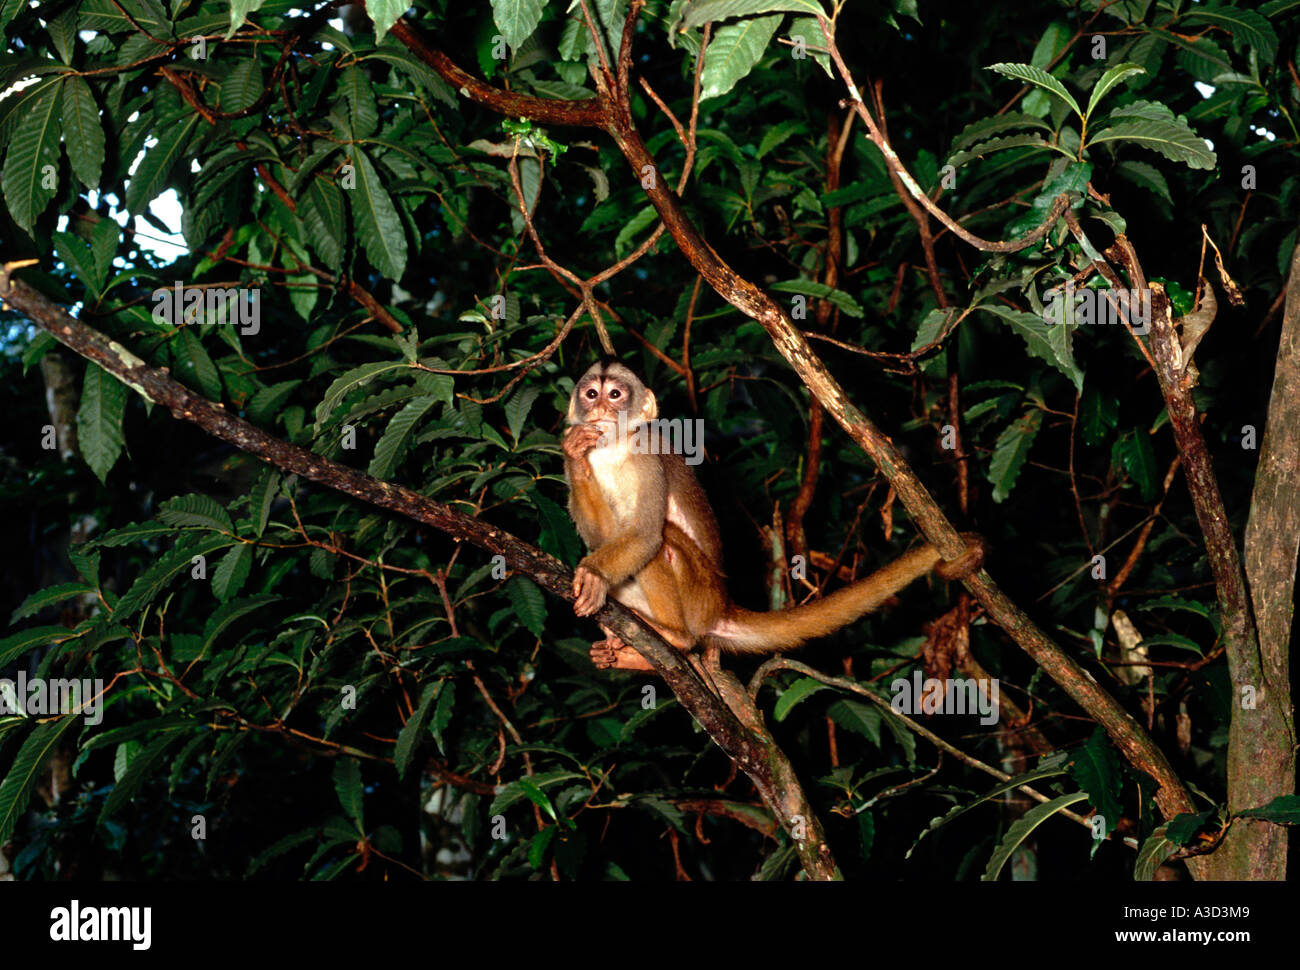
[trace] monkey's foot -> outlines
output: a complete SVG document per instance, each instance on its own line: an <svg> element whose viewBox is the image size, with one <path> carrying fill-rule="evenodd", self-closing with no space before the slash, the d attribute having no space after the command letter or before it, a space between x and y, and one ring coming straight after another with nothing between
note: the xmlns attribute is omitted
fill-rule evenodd
<svg viewBox="0 0 1300 970"><path fill-rule="evenodd" d="M611 636L605 640L592 643L590 657L597 669L612 669L652 671L653 667L640 653L617 637Z"/></svg>

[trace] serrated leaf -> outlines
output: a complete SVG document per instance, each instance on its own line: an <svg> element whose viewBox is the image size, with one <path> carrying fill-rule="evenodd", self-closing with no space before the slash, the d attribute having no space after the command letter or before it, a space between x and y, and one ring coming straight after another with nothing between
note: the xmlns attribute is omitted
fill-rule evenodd
<svg viewBox="0 0 1300 970"><path fill-rule="evenodd" d="M772 38L783 18L779 15L756 18L725 26L715 32L705 55L705 62L701 77L701 102L726 94L741 80L749 74L768 50Z"/></svg>
<svg viewBox="0 0 1300 970"><path fill-rule="evenodd" d="M803 700L812 694L828 686L812 677L802 677L783 691L774 707L773 716L777 722L782 722L793 708Z"/></svg>
<svg viewBox="0 0 1300 970"><path fill-rule="evenodd" d="M1257 808L1243 810L1237 813L1237 817L1266 820L1277 824L1300 825L1300 795L1291 794L1277 796L1267 804Z"/></svg>
<svg viewBox="0 0 1300 970"><path fill-rule="evenodd" d="M84 582L74 582L54 585L34 592L27 596L11 615L10 620L11 624L19 620L35 614L47 607L92 591L96 588Z"/></svg>
<svg viewBox="0 0 1300 970"><path fill-rule="evenodd" d="M184 327L173 345L178 374L197 391L210 401L220 401L222 397L222 386L220 376L214 363L192 327Z"/></svg>
<svg viewBox="0 0 1300 970"><path fill-rule="evenodd" d="M212 574L213 590L218 600L224 603L238 594L250 574L253 558L253 548L251 544L241 543L228 551L220 560Z"/></svg>
<svg viewBox="0 0 1300 970"><path fill-rule="evenodd" d="M295 379L281 382L259 389L251 398L247 406L249 418L259 424L266 423L281 410L293 390L303 382Z"/></svg>
<svg viewBox="0 0 1300 970"><path fill-rule="evenodd" d="M543 635L547 612L545 598L539 587L530 579L521 575L515 575L505 585L505 590L517 617L526 629L539 638Z"/></svg>
<svg viewBox="0 0 1300 970"><path fill-rule="evenodd" d="M1209 24L1221 28L1238 48L1246 44L1258 53L1263 63L1270 64L1274 61L1278 46L1278 36L1266 17L1257 11L1230 6L1202 7L1198 5L1189 9L1182 21L1187 24Z"/></svg>
<svg viewBox="0 0 1300 970"><path fill-rule="evenodd" d="M976 158L981 158L998 151L1016 148L1027 147L1042 150L1052 150L1052 146L1039 135L1026 133L994 138L976 145L967 150L956 152L948 158L947 164L955 167L959 167Z"/></svg>
<svg viewBox="0 0 1300 970"><path fill-rule="evenodd" d="M517 50L533 34L539 23L545 6L544 0L491 0L494 21L504 39L512 50Z"/></svg>
<svg viewBox="0 0 1300 970"><path fill-rule="evenodd" d="M245 22L248 16L259 9L265 0L230 0L230 24L224 39L229 40Z"/></svg>
<svg viewBox="0 0 1300 970"><path fill-rule="evenodd" d="M72 638L74 634L65 627L58 625L47 625L22 630L0 639L0 671L15 660L26 653L38 647L52 643L58 643Z"/></svg>
<svg viewBox="0 0 1300 970"><path fill-rule="evenodd" d="M323 176L317 175L309 181L300 212L310 240L314 249L329 268L337 270L341 264L345 234L344 204L342 191L336 184Z"/></svg>
<svg viewBox="0 0 1300 970"><path fill-rule="evenodd" d="M530 385L520 387L505 405L504 409L512 437L518 441L528 414L540 391L538 387Z"/></svg>
<svg viewBox="0 0 1300 970"><path fill-rule="evenodd" d="M383 373L405 369L409 366L404 361L374 361L351 369L336 379L327 390L321 402L316 408L315 421L318 429L322 428L329 417L349 392L370 382Z"/></svg>
<svg viewBox="0 0 1300 970"><path fill-rule="evenodd" d="M153 739L134 755L104 802L97 820L97 824L103 824L131 801L149 775L155 764L168 748L185 736L178 731L172 731Z"/></svg>
<svg viewBox="0 0 1300 970"><path fill-rule="evenodd" d="M1158 485L1158 471L1152 446L1148 435L1139 430L1124 438L1116 445L1124 468L1138 486L1145 501L1151 501L1155 496Z"/></svg>
<svg viewBox="0 0 1300 970"><path fill-rule="evenodd" d="M1091 116L1096 106L1107 93L1119 83L1127 77L1134 74L1146 74L1145 69L1137 64L1129 63L1123 63L1108 69L1095 84L1091 93L1086 113L1087 118Z"/></svg>
<svg viewBox="0 0 1300 970"><path fill-rule="evenodd" d="M56 720L37 725L21 746L0 785L0 844L8 841L18 821L26 811L30 795L48 758L52 755L65 733L81 719L77 716L67 715Z"/></svg>
<svg viewBox="0 0 1300 970"><path fill-rule="evenodd" d="M364 791L360 764L354 757L342 757L337 760L333 774L333 781L340 804L350 820L354 822L359 832L364 831L363 798Z"/></svg>
<svg viewBox="0 0 1300 970"><path fill-rule="evenodd" d="M143 211L152 200L162 193L171 172L189 144L192 133L199 120L198 114L191 114L184 122L163 126L156 134L157 141L152 147L148 148L129 179L125 198L127 210L134 215Z"/></svg>
<svg viewBox="0 0 1300 970"><path fill-rule="evenodd" d="M1194 169L1212 169L1216 163L1216 155L1208 146L1183 120L1147 120L1116 123L1091 135L1088 142L1089 147L1108 142L1130 142L1154 151L1173 161L1181 162Z"/></svg>
<svg viewBox="0 0 1300 970"><path fill-rule="evenodd" d="M880 728L882 716L881 712L871 704L845 699L841 699L831 704L827 710L827 714L837 724L866 738L878 748L881 744Z"/></svg>
<svg viewBox="0 0 1300 970"><path fill-rule="evenodd" d="M760 160L795 134L807 129L802 121L793 119L787 119L768 128L760 142L756 152L756 157Z"/></svg>
<svg viewBox="0 0 1300 970"><path fill-rule="evenodd" d="M1012 423L999 435L990 463L988 477L994 486L993 498L995 502L1001 502L1010 494L1041 426L1041 412L1034 408Z"/></svg>
<svg viewBox="0 0 1300 970"><path fill-rule="evenodd" d="M211 613L205 622L200 655L210 656L212 647L219 635L238 619L271 603L279 601L281 597L274 594L260 594L224 603Z"/></svg>
<svg viewBox="0 0 1300 970"><path fill-rule="evenodd" d="M996 881L1003 866L1018 847L1046 820L1061 810L1086 799L1087 795L1081 792L1060 796L1048 802L1037 805L1011 825L992 855L982 877L982 881Z"/></svg>
<svg viewBox="0 0 1300 970"><path fill-rule="evenodd" d="M615 253L618 258L625 256L633 247L632 240L655 221L657 217L657 211L651 206L646 206L630 219L626 221L615 238Z"/></svg>
<svg viewBox="0 0 1300 970"><path fill-rule="evenodd" d="M975 308L995 315L1010 325L1011 329L1022 337L1030 354L1047 362L1071 380L1078 392L1083 390L1083 374L1074 360L1071 341L1074 325L1062 323L1049 323L1038 315L1013 309L996 303L984 303Z"/></svg>
<svg viewBox="0 0 1300 970"><path fill-rule="evenodd" d="M431 396L422 396L409 401L389 422L377 445L368 469L369 474L382 480L390 475L404 454L412 433L421 418L438 400Z"/></svg>
<svg viewBox="0 0 1300 970"><path fill-rule="evenodd" d="M1090 804L1105 821L1105 834L1113 831L1123 813L1118 798L1122 779L1120 762L1103 729L1098 727L1083 747L1074 752L1070 762L1070 774L1078 785L1088 796Z"/></svg>
<svg viewBox="0 0 1300 970"><path fill-rule="evenodd" d="M1116 174L1144 191L1162 198L1169 204L1173 202L1167 182L1162 173L1153 166L1145 162L1124 160L1115 165Z"/></svg>
<svg viewBox="0 0 1300 970"><path fill-rule="evenodd" d="M82 388L82 396L77 416L78 440L82 456L102 483L125 447L122 426L126 397L126 387L113 376L96 364L88 362Z"/></svg>
<svg viewBox="0 0 1300 970"><path fill-rule="evenodd" d="M826 50L826 35L816 17L793 17L786 34L791 39L802 38L807 52L828 76L833 78L834 74L829 54ZM832 38L835 30L832 26Z"/></svg>
<svg viewBox="0 0 1300 970"><path fill-rule="evenodd" d="M422 692L421 698L415 711L403 726L398 736L394 750L394 763L400 778L404 776L415 750L431 706L437 700L446 680L437 680L427 684Z"/></svg>
<svg viewBox="0 0 1300 970"><path fill-rule="evenodd" d="M1009 791L1045 778L1066 774L1067 768L1062 758L1047 759L1037 767L1004 782L969 803L956 805L943 815L934 817L919 835L905 855L905 859L910 858L913 852L926 836L979 806Z"/></svg>
<svg viewBox="0 0 1300 970"><path fill-rule="evenodd" d="M864 316L863 308L857 300L848 293L819 282L798 278L770 284L769 288L774 291L800 294L820 299L827 299L849 317L860 318Z"/></svg>
<svg viewBox="0 0 1300 970"><path fill-rule="evenodd" d="M175 528L204 529L231 534L235 531L231 518L225 507L209 496L197 492L173 498L162 503L157 517L164 523Z"/></svg>
<svg viewBox="0 0 1300 970"><path fill-rule="evenodd" d="M1009 114L981 119L966 126L953 140L952 149L957 151L987 140L1003 132L1030 126L1050 133L1051 127L1041 119L1022 113L1007 113Z"/></svg>
<svg viewBox="0 0 1300 970"><path fill-rule="evenodd" d="M191 569L193 556L208 556L217 550L233 544L235 540L225 536L209 534L198 539L180 544L160 557L143 573L138 577L119 601L113 613L113 619L123 622L149 603L182 572Z"/></svg>
<svg viewBox="0 0 1300 970"><path fill-rule="evenodd" d="M358 236L372 264L389 279L396 281L402 276L407 260L407 243L403 224L373 165L365 153L358 149L353 153L352 160L356 170L356 187L349 192L349 200Z"/></svg>
<svg viewBox="0 0 1300 970"><path fill-rule="evenodd" d="M1152 881L1161 865L1178 850L1179 846L1166 837L1167 824L1157 827L1143 843L1138 852L1135 864L1134 881Z"/></svg>
<svg viewBox="0 0 1300 970"><path fill-rule="evenodd" d="M59 160L59 88L50 84L38 95L28 99L22 106L22 111L9 143L3 173L3 189L6 203L15 223L29 232L54 195L57 187L57 172Z"/></svg>
<svg viewBox="0 0 1300 970"><path fill-rule="evenodd" d="M815 0L695 0L684 5L681 27L672 29L688 30L702 25L707 22L779 12L796 12L815 19L819 15L829 17L823 6Z"/></svg>
<svg viewBox="0 0 1300 970"><path fill-rule="evenodd" d="M1076 115L1083 117L1077 102L1060 81L1044 70L1029 64L1004 62L992 65L988 68L1007 77L1023 81L1043 89L1069 107Z"/></svg>
<svg viewBox="0 0 1300 970"><path fill-rule="evenodd" d="M105 137L97 106L91 88L83 78L70 74L64 77L61 85L62 101L61 116L64 146L73 172L87 188L94 189L98 187L104 161Z"/></svg>
<svg viewBox="0 0 1300 970"><path fill-rule="evenodd" d="M520 779L506 784L495 797L489 808L488 815L493 816L501 813L512 805L532 794L534 797L546 789L562 782L586 777L577 772L565 770L536 773L526 779ZM529 787L524 787L524 781Z"/></svg>
<svg viewBox="0 0 1300 970"><path fill-rule="evenodd" d="M363 138L373 134L378 125L378 110L368 77L358 65L350 65L341 72L339 82L340 90L349 105L350 117L354 138Z"/></svg>

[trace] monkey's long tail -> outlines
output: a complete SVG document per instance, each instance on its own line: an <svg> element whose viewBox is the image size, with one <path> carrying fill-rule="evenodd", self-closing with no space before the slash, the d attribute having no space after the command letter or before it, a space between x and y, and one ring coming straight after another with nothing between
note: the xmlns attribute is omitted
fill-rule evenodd
<svg viewBox="0 0 1300 970"><path fill-rule="evenodd" d="M942 559L935 547L927 544L902 556L869 576L822 599L800 606L772 612L755 612L733 605L709 633L724 650L742 653L772 653L794 648L809 640L828 635L873 610L918 577L932 570Z"/></svg>

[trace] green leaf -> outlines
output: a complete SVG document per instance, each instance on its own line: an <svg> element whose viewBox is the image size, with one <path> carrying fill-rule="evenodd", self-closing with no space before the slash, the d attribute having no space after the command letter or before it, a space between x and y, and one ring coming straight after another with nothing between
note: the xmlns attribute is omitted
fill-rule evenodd
<svg viewBox="0 0 1300 970"><path fill-rule="evenodd" d="M450 723L454 708L455 681L447 680L438 695L437 705L433 716L429 724L429 730L442 754L446 753L443 734Z"/></svg>
<svg viewBox="0 0 1300 970"><path fill-rule="evenodd" d="M178 729L174 729L154 738L131 758L129 764L119 778L103 804L96 823L103 824L131 801L149 775L155 764L168 748L186 736Z"/></svg>
<svg viewBox="0 0 1300 970"><path fill-rule="evenodd" d="M773 715L776 722L782 722L793 708L805 698L828 686L822 682L810 677L802 677L782 692L774 708Z"/></svg>
<svg viewBox="0 0 1300 970"><path fill-rule="evenodd" d="M212 574L213 590L218 600L224 603L238 594L250 574L253 558L253 548L251 544L241 543L228 551L219 562Z"/></svg>
<svg viewBox="0 0 1300 970"><path fill-rule="evenodd" d="M514 439L518 441L522 433L527 416L540 392L538 387L530 385L521 387L506 403L504 409L511 434Z"/></svg>
<svg viewBox="0 0 1300 970"><path fill-rule="evenodd" d="M0 639L0 671L15 660L33 649L52 643L59 643L74 637L73 632L60 625L48 625L22 630Z"/></svg>
<svg viewBox="0 0 1300 970"><path fill-rule="evenodd" d="M324 427L327 420L348 393L369 383L381 374L391 371L404 370L409 366L403 361L393 361L375 361L358 366L348 371L333 381L316 410L315 420L318 430Z"/></svg>
<svg viewBox="0 0 1300 970"><path fill-rule="evenodd" d="M59 123L57 109L61 101L58 88L50 84L38 95L28 99L22 106L22 112L9 144L3 172L3 189L6 203L15 223L29 233L57 190L59 154Z"/></svg>
<svg viewBox="0 0 1300 970"><path fill-rule="evenodd" d="M431 396L422 396L409 401L389 422L377 445L368 469L369 474L382 480L388 478L405 452L411 436L421 417L436 403L437 399Z"/></svg>
<svg viewBox="0 0 1300 970"><path fill-rule="evenodd" d="M756 152L756 157L760 160L795 134L806 131L806 126L803 121L795 119L787 119L772 126L765 132Z"/></svg>
<svg viewBox="0 0 1300 970"><path fill-rule="evenodd" d="M336 763L333 775L334 786L341 806L347 815L355 824L359 832L364 831L363 798L364 791L360 764L357 759L350 757L340 757Z"/></svg>
<svg viewBox="0 0 1300 970"><path fill-rule="evenodd" d="M378 111L369 80L363 70L356 65L351 65L341 72L339 83L341 92L349 104L351 121L354 138L363 138L373 134L378 125Z"/></svg>
<svg viewBox="0 0 1300 970"><path fill-rule="evenodd" d="M184 381L211 401L220 401L222 397L222 386L220 376L213 361L195 333L193 327L185 327L181 331L178 339L173 345L178 374Z"/></svg>
<svg viewBox="0 0 1300 970"><path fill-rule="evenodd" d="M680 28L673 29L688 30L702 25L707 22L779 12L796 12L815 19L819 15L829 17L824 7L815 0L695 0L685 5Z"/></svg>
<svg viewBox="0 0 1300 970"><path fill-rule="evenodd" d="M341 265L345 235L344 203L342 191L334 182L318 174L310 180L300 211L312 246L329 268L337 270Z"/></svg>
<svg viewBox="0 0 1300 970"><path fill-rule="evenodd" d="M515 575L504 586L516 615L525 628L539 638L543 635L546 616L546 605L545 598L540 588L530 578L520 575Z"/></svg>
<svg viewBox="0 0 1300 970"><path fill-rule="evenodd" d="M1037 805L1009 827L1004 837L993 853L982 877L982 881L996 881L1004 864L1025 839L1029 837L1037 827L1053 815L1071 805L1086 799L1087 795L1080 792L1060 796L1048 802Z"/></svg>
<svg viewBox="0 0 1300 970"><path fill-rule="evenodd" d="M1074 753L1070 763L1070 773L1077 784L1088 796L1089 802L1099 815L1104 818L1106 835L1114 830L1123 812L1118 797L1122 781L1120 762L1103 729L1098 727L1085 745Z"/></svg>
<svg viewBox="0 0 1300 970"><path fill-rule="evenodd" d="M11 613L10 623L35 614L47 607L95 590L94 586L80 582L72 582L50 586L28 595L20 605Z"/></svg>
<svg viewBox="0 0 1300 970"><path fill-rule="evenodd" d="M162 193L171 172L189 144L191 135L199 120L199 116L195 113L182 123L176 123L162 127L156 134L157 142L146 151L129 180L125 198L127 209L134 215L143 211L152 200Z"/></svg>
<svg viewBox="0 0 1300 970"><path fill-rule="evenodd" d="M1115 399L1108 394L1103 394L1091 386L1085 390L1080 402L1079 421L1083 438L1087 444L1095 446L1105 441L1108 435L1116 426L1118 418L1118 405Z"/></svg>
<svg viewBox="0 0 1300 970"><path fill-rule="evenodd" d="M208 534L195 541L181 543L155 561L144 573L139 576L119 601L113 613L114 620L124 621L149 603L182 572L191 569L193 557L206 556L217 550L233 544L234 540L225 536Z"/></svg>
<svg viewBox="0 0 1300 970"><path fill-rule="evenodd" d="M394 762L400 778L404 776L416 748L416 744L420 737L431 706L438 697L446 681L441 679L426 684L416 710L403 726L398 736L394 751Z"/></svg>
<svg viewBox="0 0 1300 970"><path fill-rule="evenodd" d="M1117 442L1116 448L1123 467L1139 487L1144 501L1150 501L1155 497L1158 485L1158 471L1149 435L1138 429Z"/></svg>
<svg viewBox="0 0 1300 970"><path fill-rule="evenodd" d="M827 299L849 317L860 318L864 317L864 311L860 303L848 293L819 282L800 278L772 283L769 288L774 291L801 294L820 299Z"/></svg>
<svg viewBox="0 0 1300 970"><path fill-rule="evenodd" d="M1003 782L969 803L956 805L942 816L934 816L906 853L904 858L910 858L914 850L926 836L979 806L1012 790L1045 778L1063 775L1068 771L1063 757L1058 754L1045 757L1036 768Z"/></svg>
<svg viewBox="0 0 1300 970"><path fill-rule="evenodd" d="M1167 181L1161 172L1153 166L1145 162L1125 160L1118 163L1115 167L1116 174L1145 192L1157 196L1172 205L1172 199Z"/></svg>
<svg viewBox="0 0 1300 970"><path fill-rule="evenodd" d="M772 38L780 24L782 17L777 15L747 20L724 27L715 32L707 50L701 78L701 102L726 94L742 79L748 75L767 51Z"/></svg>
<svg viewBox="0 0 1300 970"><path fill-rule="evenodd" d="M64 144L72 170L79 180L88 188L93 189L98 187L104 161L105 137L97 106L90 87L82 77L69 74L63 78L61 118Z"/></svg>
<svg viewBox="0 0 1300 970"><path fill-rule="evenodd" d="M78 716L68 715L56 720L37 725L19 749L8 771L0 785L0 844L8 841L21 817L25 813L30 795L45 763L57 747L65 732L80 720Z"/></svg>
<svg viewBox="0 0 1300 970"><path fill-rule="evenodd" d="M1230 6L1219 6L1208 9L1198 6L1190 9L1181 22L1189 25L1198 24L1207 24L1220 27L1238 49L1246 44L1259 54L1262 63L1271 64L1275 58L1278 46L1278 37L1273 27L1262 13Z"/></svg>
<svg viewBox="0 0 1300 970"><path fill-rule="evenodd" d="M77 416L78 439L82 456L102 483L125 447L122 426L126 397L126 387L113 376L96 364L88 362L82 388L82 397Z"/></svg>
<svg viewBox="0 0 1300 970"><path fill-rule="evenodd" d="M881 744L881 720L883 715L874 705L847 699L834 701L827 709L827 714L837 724L866 738L878 748Z"/></svg>
<svg viewBox="0 0 1300 970"><path fill-rule="evenodd" d="M358 235L370 261L386 278L396 281L402 276L407 261L407 243L402 222L374 167L366 154L358 149L353 154L352 159L356 169L356 187L349 192L349 199Z"/></svg>
<svg viewBox="0 0 1300 970"><path fill-rule="evenodd" d="M94 257L88 244L78 237L66 232L55 231L52 235L57 255L65 264L86 286L88 291L94 296L99 296L101 282Z"/></svg>
<svg viewBox="0 0 1300 970"><path fill-rule="evenodd" d="M975 145L1003 132L1026 127L1034 127L1046 132L1051 132L1050 126L1041 119L1022 113L1009 113L1004 115L980 119L966 126L953 141L951 148L955 151Z"/></svg>
<svg viewBox="0 0 1300 970"><path fill-rule="evenodd" d="M1173 161L1181 162L1194 169L1212 169L1216 163L1216 155L1200 137L1181 119L1167 120L1156 119L1116 123L1091 135L1088 141L1088 148L1108 142L1130 142L1154 151Z"/></svg>
<svg viewBox="0 0 1300 970"><path fill-rule="evenodd" d="M220 106L224 112L242 112L252 107L263 94L264 88L260 66L258 59L250 57L240 60L233 66L220 86Z"/></svg>
<svg viewBox="0 0 1300 970"><path fill-rule="evenodd" d="M549 800L545 798L544 790L565 781L586 778L578 772L562 770L533 774L530 778L517 780L506 784L495 797L488 810L488 815L493 816L503 812L512 805L526 797L534 801L539 794L549 805ZM526 781L528 788L523 787Z"/></svg>
<svg viewBox="0 0 1300 970"><path fill-rule="evenodd" d="M829 54L826 50L826 37L816 17L797 17L792 19L786 34L791 39L802 38L807 52L829 77L835 77ZM834 28L832 28L832 38L834 35Z"/></svg>
<svg viewBox="0 0 1300 970"><path fill-rule="evenodd" d="M1013 309L997 303L985 303L975 308L995 315L1010 325L1011 329L1022 337L1030 354L1047 362L1072 381L1077 391L1081 391L1083 386L1083 374L1074 359L1071 344L1071 340L1075 324L1049 323L1038 315Z"/></svg>
<svg viewBox="0 0 1300 970"><path fill-rule="evenodd" d="M653 206L646 206L622 226L615 240L615 254L620 259L633 249L633 239L645 229L655 222L657 218L657 212Z"/></svg>
<svg viewBox="0 0 1300 970"><path fill-rule="evenodd" d="M281 382L261 388L252 396L247 405L249 418L256 423L264 424L280 413L293 390L303 382L295 379Z"/></svg>
<svg viewBox="0 0 1300 970"><path fill-rule="evenodd" d="M533 34L541 19L545 6L544 0L491 0L494 21L506 42L512 50L518 50L524 42Z"/></svg>
<svg viewBox="0 0 1300 970"><path fill-rule="evenodd" d="M1152 881L1161 865L1179 849L1179 845L1166 838L1167 825L1159 825L1143 843L1138 852L1135 864L1134 881Z"/></svg>
<svg viewBox="0 0 1300 970"><path fill-rule="evenodd" d="M990 464L988 477L994 486L993 497L995 502L1001 502L1007 498L1013 488L1023 465L1038 433L1041 422L1041 412L1034 408L1012 423L999 435Z"/></svg>
<svg viewBox="0 0 1300 970"><path fill-rule="evenodd" d="M1123 63L1108 69L1101 77L1095 85L1091 93L1085 117L1090 117L1097 105L1105 95L1121 81L1132 74L1146 74L1145 69L1137 64L1129 63Z"/></svg>
<svg viewBox="0 0 1300 970"><path fill-rule="evenodd" d="M1009 149L1026 147L1041 150L1052 150L1052 146L1039 135L1028 133L994 138L976 145L967 150L956 152L948 158L947 164L959 167L976 158L982 158L995 152Z"/></svg>
<svg viewBox="0 0 1300 970"><path fill-rule="evenodd" d="M992 65L988 68L1007 77L1023 81L1043 89L1069 107L1074 113L1082 118L1083 115L1076 101L1059 80L1044 70L1029 64L1004 62Z"/></svg>
<svg viewBox="0 0 1300 970"><path fill-rule="evenodd" d="M1300 795L1291 794L1277 796L1264 806L1244 810L1237 813L1237 817L1259 819L1280 824L1295 825L1300 824Z"/></svg>
<svg viewBox="0 0 1300 970"><path fill-rule="evenodd" d="M167 500L161 504L158 518L164 523L175 528L196 529L205 529L230 534L236 532L228 511L218 502L209 496L197 493L192 493Z"/></svg>
<svg viewBox="0 0 1300 970"><path fill-rule="evenodd" d="M250 14L260 9L265 0L230 0L230 26L224 38L228 40L234 35L245 22Z"/></svg>

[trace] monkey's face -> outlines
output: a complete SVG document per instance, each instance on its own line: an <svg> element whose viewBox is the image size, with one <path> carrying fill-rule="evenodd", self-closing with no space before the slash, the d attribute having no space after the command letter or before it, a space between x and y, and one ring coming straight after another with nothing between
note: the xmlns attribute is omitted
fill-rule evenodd
<svg viewBox="0 0 1300 970"><path fill-rule="evenodd" d="M626 413L625 426L632 426L644 420L655 418L657 411L654 396L628 369L618 364L598 364L589 369L576 384L571 400L568 418L570 424L598 424L608 431L616 430L620 413Z"/></svg>

